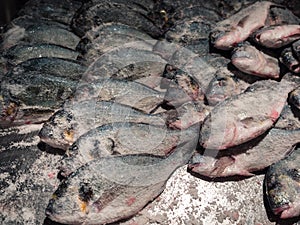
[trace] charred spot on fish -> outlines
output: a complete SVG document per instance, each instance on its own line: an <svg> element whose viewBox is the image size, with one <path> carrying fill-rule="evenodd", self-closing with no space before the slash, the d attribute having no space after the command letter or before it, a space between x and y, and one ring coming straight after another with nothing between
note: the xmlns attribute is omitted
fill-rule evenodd
<svg viewBox="0 0 300 225"><path fill-rule="evenodd" d="M300 181L300 170L295 168L291 169L290 168L287 172L288 176L292 178L294 180L298 182Z"/></svg>
<svg viewBox="0 0 300 225"><path fill-rule="evenodd" d="M81 187L78 190L79 195L79 199L84 202L88 202L92 199L93 195L94 195L93 190L89 183L84 182L80 182L79 186Z"/></svg>

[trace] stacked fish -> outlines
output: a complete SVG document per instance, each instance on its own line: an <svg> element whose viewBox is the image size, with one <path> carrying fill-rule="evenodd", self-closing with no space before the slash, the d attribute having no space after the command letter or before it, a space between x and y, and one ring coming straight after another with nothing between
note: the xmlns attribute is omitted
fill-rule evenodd
<svg viewBox="0 0 300 225"><path fill-rule="evenodd" d="M29 124L44 124L38 135L41 141L52 148L61 149L65 153L58 163L61 182L50 200L45 213L51 220L65 224L107 224L131 217L137 213L164 190L167 181L176 169L187 164L190 173L215 179L232 176L253 176L254 172L263 170L272 165L266 174L266 185L267 195L273 212L284 218L300 216L299 163L298 150L294 150L300 138L300 19L287 8L273 2L237 1L198 1L94 0L84 1L30 0L11 23L2 36L0 114L0 126L4 128ZM299 16L299 2L288 1L287 5Z"/></svg>

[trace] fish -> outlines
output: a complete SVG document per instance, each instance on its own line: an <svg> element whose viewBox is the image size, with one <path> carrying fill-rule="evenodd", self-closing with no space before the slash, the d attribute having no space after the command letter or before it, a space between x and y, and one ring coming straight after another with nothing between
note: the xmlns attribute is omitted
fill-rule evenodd
<svg viewBox="0 0 300 225"><path fill-rule="evenodd" d="M107 1L103 1L97 4L83 8L77 12L73 19L72 23L72 27L77 35L82 36L89 30L93 27L105 23L113 22L120 23L130 26L145 32L154 38L158 38L162 35L162 31L156 26L152 20L147 17L147 11L141 8L136 6L132 7L128 2L124 3L114 3Z"/></svg>
<svg viewBox="0 0 300 225"><path fill-rule="evenodd" d="M46 214L51 220L62 223L71 224L86 224L86 225L111 223L131 216L137 213L164 190L166 182L176 169L186 164L192 153L197 143L197 131L194 130L191 134L190 139L178 146L171 154L166 157L162 157L144 154L122 155L118 156L102 157L92 161L79 168L74 172L68 176L66 180L62 182L52 196L46 209Z"/></svg>
<svg viewBox="0 0 300 225"><path fill-rule="evenodd" d="M163 116L159 114L158 115L146 114L141 111L132 108L128 106L113 102L99 101L96 99L90 99L79 102L66 102L63 109L59 110L45 122L39 134L40 140L45 143L53 147L66 150L83 134L89 130L102 125L117 122L129 122L142 123L160 126L165 126L165 120Z"/></svg>
<svg viewBox="0 0 300 225"><path fill-rule="evenodd" d="M39 58L35 58L27 60L13 67L13 68L7 73L12 74L7 76L12 76L20 73L24 73L32 71L38 71L42 73L54 75L63 78L65 78L73 80L80 80L81 76L85 72L87 68L84 64L79 62L76 60L59 58L55 57L43 57Z"/></svg>
<svg viewBox="0 0 300 225"><path fill-rule="evenodd" d="M295 89L293 92L290 93L289 102L291 102L293 106L294 106L299 109L300 109L300 88Z"/></svg>
<svg viewBox="0 0 300 225"><path fill-rule="evenodd" d="M284 64L289 70L295 73L300 73L300 61L297 59L296 59L294 55L291 47L286 47L281 53L280 58L280 62Z"/></svg>
<svg viewBox="0 0 300 225"><path fill-rule="evenodd" d="M152 52L152 45L144 45L143 41L142 46L135 46L139 43L137 43L133 46L127 46L125 45L106 54L102 55L93 62L82 76L82 80L86 82L90 82L94 81L98 79L109 78L119 71L121 69L132 64L147 62L166 63L166 61L157 54Z"/></svg>
<svg viewBox="0 0 300 225"><path fill-rule="evenodd" d="M159 127L147 124L142 124L126 122L127 123L122 122L120 123L113 123L104 125L90 130L78 138L67 151L61 162L60 169L60 174L66 177L78 168L95 159L112 155L143 154L148 154L162 156L170 155L175 148L179 145L190 139L191 132L188 129L183 131L177 130L172 130L165 127Z"/></svg>
<svg viewBox="0 0 300 225"><path fill-rule="evenodd" d="M288 104L286 104L283 109L280 115L280 116L274 125L274 128L284 129L288 130L292 130L299 129L300 127L300 119L298 114L294 112L293 107Z"/></svg>
<svg viewBox="0 0 300 225"><path fill-rule="evenodd" d="M269 48L280 48L289 44L299 39L300 39L300 25L281 25L277 26L272 26L263 28L257 31L253 34L253 37L254 41L263 46Z"/></svg>
<svg viewBox="0 0 300 225"><path fill-rule="evenodd" d="M71 49L56 45L52 44L47 44L43 43L41 44L33 44L35 45L28 44L20 45L16 45L8 49L4 56L8 61L11 65L16 65L25 61L29 59L35 58L48 57L55 57L76 60L79 55L79 53Z"/></svg>
<svg viewBox="0 0 300 225"><path fill-rule="evenodd" d="M237 44L242 42L246 40L253 32L260 28L265 26L267 21L269 11L271 6L277 4L267 1L260 1L262 2L257 2L241 10L237 13L224 20L217 23L215 28L211 31L210 35L210 39L213 46L218 49L225 50L229 50L236 46Z"/></svg>
<svg viewBox="0 0 300 225"><path fill-rule="evenodd" d="M300 40L297 40L299 41L295 41L292 45L292 48L294 53L299 61L300 59Z"/></svg>
<svg viewBox="0 0 300 225"><path fill-rule="evenodd" d="M288 98L288 94L299 86L299 80L291 74L286 74L280 82L272 80L266 80L258 81L249 86L245 91L238 95L232 97L216 105L204 121L200 133L200 145L207 149L223 150L246 142L262 134L273 126L273 125L279 117L282 110Z"/></svg>
<svg viewBox="0 0 300 225"><path fill-rule="evenodd" d="M270 207L274 214L279 216L281 219L285 219L300 216L300 192L299 188L300 180L300 170L299 166L300 164L300 160L299 147L283 159L271 165L268 170L265 176L265 183L264 181L265 189L265 193Z"/></svg>
<svg viewBox="0 0 300 225"><path fill-rule="evenodd" d="M68 25L70 25L73 17L76 11L81 7L81 3L78 1L73 1L69 0L65 1L53 0L54 1L45 0L39 1L41 0L32 0L27 2L24 7L18 11L17 15L20 16L29 15L34 18L39 20L42 18L54 21Z"/></svg>
<svg viewBox="0 0 300 225"><path fill-rule="evenodd" d="M211 81L206 91L205 96L209 106L214 106L220 102L224 101L226 99L231 97L231 96L239 94L245 90L245 89L250 85L237 77L227 69L221 69L216 72L215 76Z"/></svg>
<svg viewBox="0 0 300 225"><path fill-rule="evenodd" d="M293 1L289 1L287 4L287 1L278 1L276 2L282 5L279 5L270 7L270 9L268 21L268 25L272 26L276 25L299 24L300 20L300 19L294 12L297 7L293 2ZM284 5L286 5L289 7L284 7ZM294 2L298 2L296 1L298 0L294 1Z"/></svg>
<svg viewBox="0 0 300 225"><path fill-rule="evenodd" d="M100 101L111 101L123 104L142 111L146 113L151 113L162 104L165 102L165 93L157 91L139 83L133 81L129 81L110 79L103 79L90 83L82 83L78 85L74 94L72 101L80 101L87 100L92 98L96 98Z"/></svg>
<svg viewBox="0 0 300 225"><path fill-rule="evenodd" d="M270 78L275 79L279 78L280 74L280 70L279 63L277 59L264 53L248 43L242 43L232 51L231 61L234 66L243 72L249 74L265 78Z"/></svg>
<svg viewBox="0 0 300 225"><path fill-rule="evenodd" d="M257 139L235 147L231 149L228 149L228 153L213 156L205 152L202 156L199 152L195 152L188 166L190 172L212 178L235 176L254 176L253 172L262 170L274 163L282 159L292 151L297 143L300 141L300 129L292 130L277 129L273 128L268 132L258 137Z"/></svg>
<svg viewBox="0 0 300 225"><path fill-rule="evenodd" d="M166 101L170 104L175 106L182 103L190 101L200 101L204 99L204 97L200 86L196 79L192 76L186 72L179 68L170 64L166 64L165 70L163 74L162 75L163 78L167 78L162 83L160 88L167 89L167 92L165 96Z"/></svg>

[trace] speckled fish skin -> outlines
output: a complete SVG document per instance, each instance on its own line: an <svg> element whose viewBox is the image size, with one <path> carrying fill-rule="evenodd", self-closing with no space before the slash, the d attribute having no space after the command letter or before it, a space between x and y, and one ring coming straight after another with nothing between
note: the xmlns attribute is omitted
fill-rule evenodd
<svg viewBox="0 0 300 225"><path fill-rule="evenodd" d="M281 113L279 118L274 125L275 128L290 130L300 129L300 122L299 115L297 115L297 112L294 112L293 107L288 104L286 104L283 109ZM290 94L291 95L293 92Z"/></svg>
<svg viewBox="0 0 300 225"><path fill-rule="evenodd" d="M239 94L245 90L249 85L250 84L248 84L242 80L234 76L229 70L225 69L221 69L217 71L215 76L211 81L206 91L205 96L209 106L214 106L220 102L224 101L226 99L231 97L231 96Z"/></svg>
<svg viewBox="0 0 300 225"><path fill-rule="evenodd" d="M297 56L298 60L300 60L300 40L297 41L292 44L292 48L295 55Z"/></svg>
<svg viewBox="0 0 300 225"><path fill-rule="evenodd" d="M29 59L35 58L46 57L56 57L76 60L79 55L79 53L71 49L70 49L60 46L52 44L48 44L42 43L44 44L24 45L16 45L8 49L5 55L4 55L12 65L15 65L25 61Z"/></svg>
<svg viewBox="0 0 300 225"><path fill-rule="evenodd" d="M123 104L142 111L146 113L150 113L158 107L165 101L164 96L165 94L157 91L146 86L132 81L127 81L111 79L105 79L101 80L98 80L92 83L85 83L78 85L73 100L76 101L81 101L96 98L100 101L111 101Z"/></svg>
<svg viewBox="0 0 300 225"><path fill-rule="evenodd" d="M231 57L231 61L234 66L243 72L253 75L265 78L272 78L274 79L279 78L280 74L280 68L277 59L266 54L256 48L248 43L243 43L234 49Z"/></svg>
<svg viewBox="0 0 300 225"><path fill-rule="evenodd" d="M172 154L165 158L142 154L105 157L92 161L80 168L69 176L67 180L63 181L55 192L46 209L46 214L51 220L68 224L81 224L90 225L111 223L132 216L142 209L145 205L156 197L164 190L166 182L171 175L177 168L186 164L196 146L197 141L197 127L190 137L190 140L179 146L175 150Z"/></svg>
<svg viewBox="0 0 300 225"><path fill-rule="evenodd" d="M299 81L291 81L298 78L290 74L286 74L284 78L279 82L271 80L265 80L256 82L248 87L245 92L230 98L222 102L215 106L208 117L204 121L200 134L200 144L205 148L221 150L241 144L250 140L262 134L271 127L278 118L287 100L289 92L290 92L299 86Z"/></svg>
<svg viewBox="0 0 300 225"><path fill-rule="evenodd" d="M299 39L300 39L300 25L283 25L279 26L275 26L267 27L257 31L253 34L254 38L255 41L261 45L270 48L279 48L289 44Z"/></svg>
<svg viewBox="0 0 300 225"><path fill-rule="evenodd" d="M23 73L31 71L38 71L42 73L55 75L58 76L62 78L66 78L74 80L79 80L84 72L86 71L87 67L83 64L75 60L67 59L52 57L43 57L41 58L35 58L27 60L13 67L11 71L8 73L12 74L16 74Z"/></svg>
<svg viewBox="0 0 300 225"><path fill-rule="evenodd" d="M74 102L67 106L65 105L64 109L57 111L44 125L39 134L41 140L51 146L65 150L77 140L77 138L89 130L102 125L115 122L130 122L150 124L160 126L165 126L165 119L160 115L152 115L146 114L140 111L124 105L112 102L99 101L96 99L91 99L80 102Z"/></svg>
<svg viewBox="0 0 300 225"><path fill-rule="evenodd" d="M212 178L233 176L237 175L246 176L254 176L252 172L259 171L271 165L284 157L293 150L293 146L300 141L300 129L294 130L277 129L273 128L268 133L263 135L256 140L246 144L238 146L230 150L233 154L222 156L218 156L214 157L206 155L202 155L196 152L190 161L189 166L189 170L195 173ZM241 153L234 153L239 152Z"/></svg>
<svg viewBox="0 0 300 225"><path fill-rule="evenodd" d="M294 106L300 110L300 88L295 89L293 92L291 92L289 100Z"/></svg>
<svg viewBox="0 0 300 225"><path fill-rule="evenodd" d="M300 73L300 61L297 59L296 59L294 55L291 47L286 47L281 53L280 58L280 62L284 64L289 70L295 73Z"/></svg>
<svg viewBox="0 0 300 225"><path fill-rule="evenodd" d="M122 23L136 28L141 30L156 38L162 36L162 31L144 14L148 14L142 12L135 7L130 6L130 4L114 3L105 1L92 6L85 9L83 8L73 19L72 23L72 27L79 36L83 36L87 31L92 29L93 26L99 25L103 23L114 22Z"/></svg>
<svg viewBox="0 0 300 225"><path fill-rule="evenodd" d="M171 130L167 128L158 127L147 124L127 123L121 122L123 123L114 123L101 126L91 130L79 137L67 151L64 158L62 159L60 169L63 176L67 176L81 166L95 159L111 155L144 154L148 154L161 156L165 156L169 154L179 145L190 139L190 136L193 135L190 130L178 131L180 130ZM192 132L195 132L192 127Z"/></svg>
<svg viewBox="0 0 300 225"><path fill-rule="evenodd" d="M237 44L247 39L250 35L252 33L256 30L266 25L267 18L270 7L271 6L276 4L266 1L257 2L243 9L237 13L222 21L217 24L215 29L211 32L210 36L211 42L215 48L223 50L228 50L232 48Z"/></svg>
<svg viewBox="0 0 300 225"><path fill-rule="evenodd" d="M300 216L300 190L299 186L300 182L300 149L298 148L285 158L270 166L266 174L265 179L266 195L270 206L272 210L275 215L280 215L280 218L285 219Z"/></svg>

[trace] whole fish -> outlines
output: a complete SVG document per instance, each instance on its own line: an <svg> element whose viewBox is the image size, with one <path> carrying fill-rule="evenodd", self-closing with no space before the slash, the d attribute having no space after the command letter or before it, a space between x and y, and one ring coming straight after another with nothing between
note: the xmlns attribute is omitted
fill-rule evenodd
<svg viewBox="0 0 300 225"><path fill-rule="evenodd" d="M256 48L248 43L245 43L241 44L233 50L231 58L231 61L234 66L243 72L253 75L265 78L272 78L274 79L279 78L280 72L280 68L277 59L266 54Z"/></svg>
<svg viewBox="0 0 300 225"><path fill-rule="evenodd" d="M300 40L297 41L292 44L292 48L295 55L297 56L298 60L300 60Z"/></svg>
<svg viewBox="0 0 300 225"><path fill-rule="evenodd" d="M225 68L217 71L214 78L211 81L206 91L205 96L207 101L210 106L214 106L220 102L224 101L226 99L231 97L231 96L239 94L245 90L245 89L250 85L245 82L237 77L228 70Z"/></svg>
<svg viewBox="0 0 300 225"><path fill-rule="evenodd" d="M101 126L91 130L79 137L67 151L64 158L62 159L60 168L61 172L65 177L78 168L91 161L98 158L111 155L122 155L148 153L146 154L165 156L171 153L179 145L190 139L191 132L188 130L183 131L166 129L167 128L158 127L147 124L127 123L122 122L120 123L114 123Z"/></svg>
<svg viewBox="0 0 300 225"><path fill-rule="evenodd" d="M293 92L291 92L289 99L289 100L296 108L300 109L300 88L295 89Z"/></svg>
<svg viewBox="0 0 300 225"><path fill-rule="evenodd" d="M158 196L164 190L166 182L172 174L177 168L186 164L196 146L197 140L197 127L191 134L190 139L180 145L167 157L161 157L141 154L103 157L92 161L77 169L74 173L70 174L66 180L62 182L54 193L46 209L46 214L51 220L68 224L86 224L86 225L111 223L131 216L137 213L148 203Z"/></svg>
<svg viewBox="0 0 300 225"><path fill-rule="evenodd" d="M261 136L255 140L233 148L229 150L232 154L228 153L224 155L214 157L196 152L195 153L189 163L189 170L194 173L213 178L239 175L246 176L253 176L253 172L261 170L283 158L292 151L294 146L300 141L300 129L294 130L286 130L273 128L268 133Z"/></svg>
<svg viewBox="0 0 300 225"><path fill-rule="evenodd" d="M294 57L294 55L291 47L286 47L281 53L280 58L280 62L284 64L289 70L295 73L300 73L300 61Z"/></svg>
<svg viewBox="0 0 300 225"><path fill-rule="evenodd" d="M269 10L271 6L276 4L266 1L260 1L262 2L257 2L243 9L237 13L231 16L225 20L218 22L216 26L210 34L210 38L212 45L216 48L224 50L228 50L234 47L239 43L244 41L249 37L251 33L260 28L265 26L268 16Z"/></svg>
<svg viewBox="0 0 300 225"><path fill-rule="evenodd" d="M221 150L241 144L250 140L262 134L271 127L278 118L287 100L289 92L290 92L299 86L299 82L297 78L290 74L286 74L280 82L269 80L258 81L248 87L245 91L238 95L232 97L220 103L214 107L204 122L200 134L200 143L204 148Z"/></svg>
<svg viewBox="0 0 300 225"><path fill-rule="evenodd" d="M80 101L87 100L92 98L96 98L100 101L111 101L123 104L134 108L142 111L146 113L150 113L158 107L164 102L164 93L155 90L136 82L132 81L127 81L111 79L101 79L103 80L98 80L92 83L85 83L79 84L74 95L73 101Z"/></svg>
<svg viewBox="0 0 300 225"><path fill-rule="evenodd" d="M280 215L280 218L285 219L300 216L300 190L299 186L300 182L300 152L298 148L285 158L271 165L266 174L265 179L266 195L270 206L272 210L275 215Z"/></svg>
<svg viewBox="0 0 300 225"><path fill-rule="evenodd" d="M300 25L281 25L279 26L272 26L261 29L257 31L253 34L254 40L261 45L270 48L279 48L289 44L299 39L300 39Z"/></svg>
<svg viewBox="0 0 300 225"><path fill-rule="evenodd" d="M63 149L65 150L77 140L79 136L96 127L107 124L117 122L131 122L149 124L161 126L165 126L165 119L160 115L152 115L146 114L140 111L118 103L102 101L98 101L96 98L84 101L78 102L65 103L64 109L57 111L44 125L39 134L41 141L42 141L53 147Z"/></svg>
<svg viewBox="0 0 300 225"><path fill-rule="evenodd" d="M76 60L79 55L79 53L71 49L70 49L60 46L52 44L46 44L42 43L44 44L24 45L16 45L8 49L4 56L9 60L7 61L13 65L14 65L18 64L32 58L51 57L55 57Z"/></svg>
<svg viewBox="0 0 300 225"><path fill-rule="evenodd" d="M40 58L35 58L27 60L13 67L11 71L8 73L13 74L17 74L24 73L32 71L38 71L41 73L50 74L58 76L64 78L64 77L70 79L75 80L79 80L84 72L86 71L87 67L81 63L75 60L59 58L55 57L44 57ZM12 75L7 75L10 76Z"/></svg>

